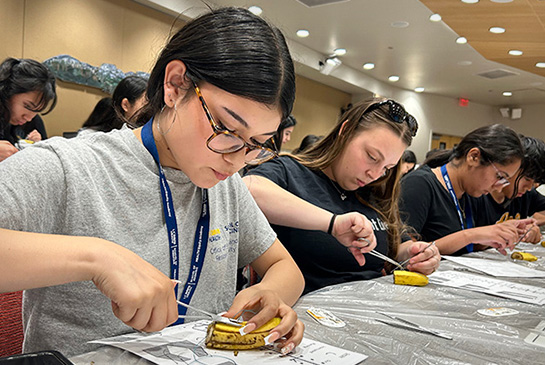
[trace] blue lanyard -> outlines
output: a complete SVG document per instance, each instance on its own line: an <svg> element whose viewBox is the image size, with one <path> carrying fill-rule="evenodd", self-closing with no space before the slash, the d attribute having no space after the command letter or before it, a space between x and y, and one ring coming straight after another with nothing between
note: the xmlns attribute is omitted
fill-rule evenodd
<svg viewBox="0 0 545 365"><path fill-rule="evenodd" d="M159 161L159 156L152 130L153 118L142 127L141 136L144 145L153 157L159 167L160 187L162 196L163 208L168 234L170 258L171 263L170 268L170 278L179 280L178 230L172 197L170 189L162 167ZM179 300L186 304L189 304L194 293L199 280L203 265L207 246L210 222L208 199L208 194L207 189L202 189L202 209L195 234L191 264L187 280ZM178 311L181 316L186 314L187 308L178 304ZM178 300L178 285L174 288L176 297ZM173 324L183 323L184 319L180 319Z"/></svg>
<svg viewBox="0 0 545 365"><path fill-rule="evenodd" d="M460 222L462 231L465 229L464 221L461 209L459 205L459 202L457 198L453 188L447 171L446 164L441 166L441 172L446 186L451 196L456 207ZM471 207L468 205L466 208L466 223L468 229L473 228L473 224ZM467 252L473 252L473 243L466 245Z"/></svg>

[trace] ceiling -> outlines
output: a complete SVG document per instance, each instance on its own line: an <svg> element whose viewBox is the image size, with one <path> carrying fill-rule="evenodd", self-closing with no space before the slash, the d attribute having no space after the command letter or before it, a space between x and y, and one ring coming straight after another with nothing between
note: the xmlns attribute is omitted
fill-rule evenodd
<svg viewBox="0 0 545 365"><path fill-rule="evenodd" d="M545 103L545 69L535 68L535 62L545 62L545 0L514 0L509 3L496 3L489 0L481 0L475 4L466 4L457 0L240 0L207 0L208 3L224 6L259 6L264 10L261 16L278 26L286 35L297 66L298 73L350 93L363 94L374 91L380 85L412 90L417 87L424 87L426 93L458 98L466 98L473 102L495 106ZM201 0L135 0L155 8L185 15L205 9ZM339 57L343 64L326 76L319 72L318 60L327 58L337 48L347 48L347 54ZM493 34L487 31L492 26L501 26L508 30L503 34ZM311 34L306 38L298 38L295 33L300 29L307 29ZM511 48L524 51L523 56L511 56L507 53ZM431 23L429 16L438 12L444 20ZM318 3L326 1L335 3L312 7L307 6L302 3ZM376 64L373 70L363 70L362 65L368 62ZM459 35L468 38L468 44L456 44ZM389 75L397 75L401 78L395 84L388 81ZM506 90L514 94L510 97L501 95Z"/></svg>

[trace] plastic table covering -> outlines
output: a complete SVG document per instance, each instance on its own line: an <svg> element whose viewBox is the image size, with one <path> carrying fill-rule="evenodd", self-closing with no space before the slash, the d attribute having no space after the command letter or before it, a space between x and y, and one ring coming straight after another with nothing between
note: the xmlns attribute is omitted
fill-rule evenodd
<svg viewBox="0 0 545 365"><path fill-rule="evenodd" d="M393 277L390 275L373 280L347 283L328 287L308 294L300 299L294 307L306 327L305 332L306 337L370 356L362 364L450 365L469 364L473 365L488 364L545 364L545 348L523 341L529 334L536 333L535 328L541 321L545 321L545 306L534 305L471 291L441 286L431 283L424 287L393 285ZM148 361L116 348L105 347L96 351L70 358L76 364L149 364ZM384 324L375 319L394 321L376 312L385 312L452 336L453 340L444 339L430 334ZM344 328L332 328L322 325L305 313L310 306L328 310L346 323ZM539 245L521 244L520 248L539 257L537 262L516 262L519 264L545 271L545 248ZM487 316L477 313L478 309L501 307L517 310L519 314L497 317ZM505 279L510 281L545 287L545 278L527 279ZM501 260L506 258L491 251L471 253L469 256ZM460 265L443 260L439 270L467 270Z"/></svg>

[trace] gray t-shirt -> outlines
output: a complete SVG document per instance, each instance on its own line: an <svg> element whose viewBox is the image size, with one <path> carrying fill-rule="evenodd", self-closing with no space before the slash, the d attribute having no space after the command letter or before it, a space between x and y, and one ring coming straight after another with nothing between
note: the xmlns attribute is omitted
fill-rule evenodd
<svg viewBox="0 0 545 365"><path fill-rule="evenodd" d="M0 197L2 204L0 215L0 227L23 231L104 238L128 248L169 276L170 261L166 227L164 222L157 164L129 128L110 133L97 133L72 139L53 138L18 153L0 163ZM255 260L271 246L276 237L239 176L235 175L209 189L210 215L211 219L208 245L202 272L191 305L215 313L227 310L235 295L237 269ZM92 340L133 331L113 315L110 302L90 281L25 291L24 298L24 352L55 349L69 356L92 350L98 346L85 343ZM166 168L165 173L172 192L179 233L179 250L180 280L186 283L196 228L202 205L202 193L182 171Z"/></svg>

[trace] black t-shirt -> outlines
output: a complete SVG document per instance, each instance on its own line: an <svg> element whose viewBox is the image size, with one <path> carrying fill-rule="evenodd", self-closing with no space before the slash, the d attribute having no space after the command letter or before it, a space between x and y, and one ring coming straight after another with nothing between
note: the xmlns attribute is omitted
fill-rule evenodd
<svg viewBox="0 0 545 365"><path fill-rule="evenodd" d="M303 273L306 283L304 294L331 285L351 281L372 279L381 276L384 265L383 261L371 255L365 254L366 264L361 268L351 253L331 235L321 231L305 230L282 226L272 225L280 241L288 250ZM334 213L339 214L355 211L363 213L372 224L377 241L377 251L387 254L387 237L386 226L375 211L358 201L354 192L345 192L346 199L342 200L339 192L334 186L332 181L322 172L309 169L288 156L282 156L265 163L249 171L247 175L258 175L267 178L286 190L310 203ZM369 195L369 189L364 187L358 190L360 195Z"/></svg>
<svg viewBox="0 0 545 365"><path fill-rule="evenodd" d="M13 144L14 144L21 139L25 139L28 134L34 130L38 131L42 137L42 141L48 138L43 121L40 115L36 115L31 121L20 126L16 126L9 124L7 124L1 127L0 136L0 140L6 140Z"/></svg>
<svg viewBox="0 0 545 365"><path fill-rule="evenodd" d="M532 189L519 198L515 198L505 207L495 201L491 195L484 195L478 198L470 198L475 212L474 217L477 226L484 226L499 223L513 219L523 219L531 216L535 213L545 210L545 197L534 189Z"/></svg>
<svg viewBox="0 0 545 365"><path fill-rule="evenodd" d="M462 228L459 216L454 202L449 192L445 189L431 170L429 166L425 165L405 176L401 182L401 189L400 208L401 216L404 222L415 230L420 236L421 240L430 242L461 230ZM475 214L468 196L464 193L460 200L460 205L465 214L468 209L472 209L472 215L474 218ZM454 254L459 254L468 253L467 249L463 248ZM464 225L467 229L467 224L465 220Z"/></svg>

